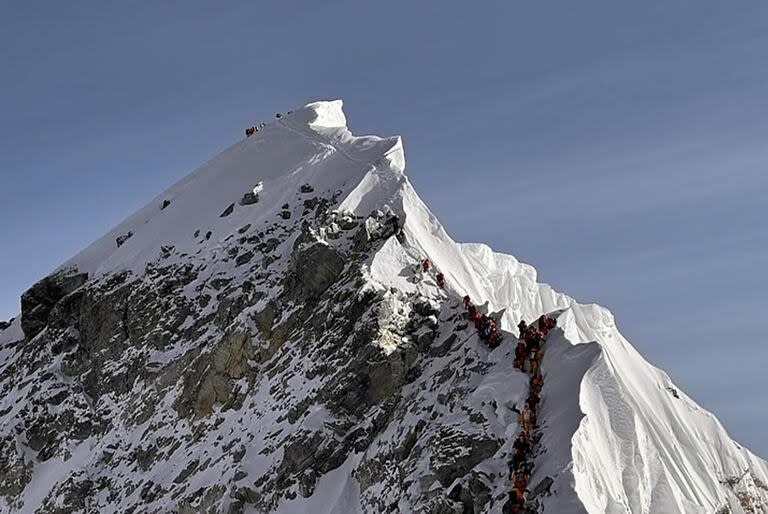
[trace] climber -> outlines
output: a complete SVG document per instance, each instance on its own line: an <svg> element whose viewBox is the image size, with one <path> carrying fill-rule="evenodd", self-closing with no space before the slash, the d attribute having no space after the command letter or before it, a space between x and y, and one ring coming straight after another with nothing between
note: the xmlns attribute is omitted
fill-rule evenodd
<svg viewBox="0 0 768 514"><path fill-rule="evenodd" d="M494 328L491 332L489 336L489 346L492 350L496 348L500 345L503 338L502 334Z"/></svg>
<svg viewBox="0 0 768 514"><path fill-rule="evenodd" d="M255 126L252 126L245 129L245 131L246 138L247 138L253 135L256 131L257 130Z"/></svg>
<svg viewBox="0 0 768 514"><path fill-rule="evenodd" d="M541 334L537 331L530 326L526 334L527 336L525 339L528 350L530 353L534 349L540 348L541 338Z"/></svg>
<svg viewBox="0 0 768 514"><path fill-rule="evenodd" d="M531 445L528 437L526 433L522 432L520 434L513 444L513 448L515 451L515 456L521 455L523 462L526 456L530 453L531 449ZM517 469L516 465L514 469Z"/></svg>
<svg viewBox="0 0 768 514"><path fill-rule="evenodd" d="M430 266L430 259L428 258L424 258L422 262L421 265L423 271L426 272L429 270Z"/></svg>
<svg viewBox="0 0 768 514"><path fill-rule="evenodd" d="M509 507L509 514L520 514L525 507L525 503L524 496L517 492L514 488L510 494Z"/></svg>
<svg viewBox="0 0 768 514"><path fill-rule="evenodd" d="M548 316L545 319L547 327L550 330L554 329L557 325L557 323L556 319Z"/></svg>
<svg viewBox="0 0 768 514"><path fill-rule="evenodd" d="M480 317L480 329L479 329L481 340L487 341L491 332L492 323L492 319L483 313Z"/></svg>
<svg viewBox="0 0 768 514"><path fill-rule="evenodd" d="M479 311L475 310L470 314L470 319L472 319L474 323L476 329L480 334L482 327L483 323L482 316Z"/></svg>
<svg viewBox="0 0 768 514"><path fill-rule="evenodd" d="M531 391L528 398L528 402L534 409L536 411L540 402L540 397L537 391Z"/></svg>
<svg viewBox="0 0 768 514"><path fill-rule="evenodd" d="M520 411L520 419L522 426L524 432L529 435L531 434L536 422L536 418L535 409L532 409L531 405L526 401L523 407Z"/></svg>
<svg viewBox="0 0 768 514"><path fill-rule="evenodd" d="M402 245L405 241L405 235L404 228L401 227L397 233L397 238L398 240Z"/></svg>
<svg viewBox="0 0 768 514"><path fill-rule="evenodd" d="M437 283L440 288L444 288L445 286L445 281L444 274L441 272L439 272L436 277Z"/></svg>
<svg viewBox="0 0 768 514"><path fill-rule="evenodd" d="M524 342L520 341L517 345L515 349L515 359L513 365L515 368L519 369L525 373L525 363L528 354L526 346Z"/></svg>
<svg viewBox="0 0 768 514"><path fill-rule="evenodd" d="M518 495L514 488L509 495L509 500L503 505L502 510L502 514L523 514L525 506L524 498Z"/></svg>
<svg viewBox="0 0 768 514"><path fill-rule="evenodd" d="M464 304L465 308L469 309L470 306L473 306L471 299L469 295L465 295L463 299Z"/></svg>
<svg viewBox="0 0 768 514"><path fill-rule="evenodd" d="M541 361L542 355L540 348L533 348L530 353L531 371L535 375L539 369Z"/></svg>
<svg viewBox="0 0 768 514"><path fill-rule="evenodd" d="M519 330L519 339L523 339L525 334L528 327L526 322L524 321L526 320L521 320L517 327Z"/></svg>
<svg viewBox="0 0 768 514"><path fill-rule="evenodd" d="M543 381L541 371L537 369L537 372L531 377L530 382L529 389L537 393L538 394L540 392L543 385Z"/></svg>
<svg viewBox="0 0 768 514"><path fill-rule="evenodd" d="M556 321L552 318L542 314L538 320L538 329L544 339L547 336L548 332L556 326Z"/></svg>
<svg viewBox="0 0 768 514"><path fill-rule="evenodd" d="M519 498L524 498L526 490L527 482L527 478L524 473L516 473L513 480L513 489Z"/></svg>
<svg viewBox="0 0 768 514"><path fill-rule="evenodd" d="M278 112L277 114L276 112L276 118L278 119L282 118L283 115L282 114Z"/></svg>

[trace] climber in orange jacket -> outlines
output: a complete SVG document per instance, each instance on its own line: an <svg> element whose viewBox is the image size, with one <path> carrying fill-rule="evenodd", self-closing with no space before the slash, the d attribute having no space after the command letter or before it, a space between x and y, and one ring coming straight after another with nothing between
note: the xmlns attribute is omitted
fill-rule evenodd
<svg viewBox="0 0 768 514"><path fill-rule="evenodd" d="M527 400L520 412L520 417L524 432L527 434L531 434L536 422L536 417L535 408Z"/></svg>

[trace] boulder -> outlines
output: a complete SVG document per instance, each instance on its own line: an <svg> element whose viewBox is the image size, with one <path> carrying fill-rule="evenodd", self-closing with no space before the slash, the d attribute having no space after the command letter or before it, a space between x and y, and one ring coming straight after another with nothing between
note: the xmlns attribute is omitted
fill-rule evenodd
<svg viewBox="0 0 768 514"><path fill-rule="evenodd" d="M118 248L120 247L129 239L134 235L132 231L129 231L125 234L121 235L116 238L116 244Z"/></svg>
<svg viewBox="0 0 768 514"><path fill-rule="evenodd" d="M226 217L230 215L231 215L234 210L235 203L231 203L220 215L221 218Z"/></svg>

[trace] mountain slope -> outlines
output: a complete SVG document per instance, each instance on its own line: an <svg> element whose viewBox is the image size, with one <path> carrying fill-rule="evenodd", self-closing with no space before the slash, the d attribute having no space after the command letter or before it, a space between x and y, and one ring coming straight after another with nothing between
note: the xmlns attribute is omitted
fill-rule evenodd
<svg viewBox="0 0 768 514"><path fill-rule="evenodd" d="M154 512L501 512L511 485L507 466L520 423L513 409L528 397L528 377L512 368L516 322L557 311L559 329L546 341L539 441L531 487L551 477L551 488L531 502L540 512L641 513L765 512L768 501L768 465L731 440L717 420L676 389L667 376L646 362L620 334L610 313L599 306L581 304L537 281L534 269L483 245L455 243L409 185L400 138L355 137L348 130L340 101L313 103L270 124L206 163L25 293L20 316L0 334L0 502L0 511L41 512L139 511ZM465 294L499 317L506 341L492 352L482 345L464 316L461 300ZM404 225L405 239L395 237L394 218ZM445 273L446 289L437 286L434 270ZM428 255L434 269L421 272L420 261Z"/></svg>

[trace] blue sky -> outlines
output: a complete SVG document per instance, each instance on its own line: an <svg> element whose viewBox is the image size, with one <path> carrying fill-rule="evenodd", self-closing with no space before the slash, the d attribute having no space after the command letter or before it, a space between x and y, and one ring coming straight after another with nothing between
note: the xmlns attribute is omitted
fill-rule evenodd
<svg viewBox="0 0 768 514"><path fill-rule="evenodd" d="M5 2L0 8L0 320L16 314L20 292L181 177L242 136L243 126L315 99L342 97L354 132L403 135L410 178L456 240L485 242L536 266L541 279L581 300L598 302L612 309L624 333L650 361L666 370L680 387L717 414L736 439L768 457L767 342L761 327L768 288L768 143L768 3L685 1L650 6L611 2L488 2L481 4L466 2L287 2Z"/></svg>

